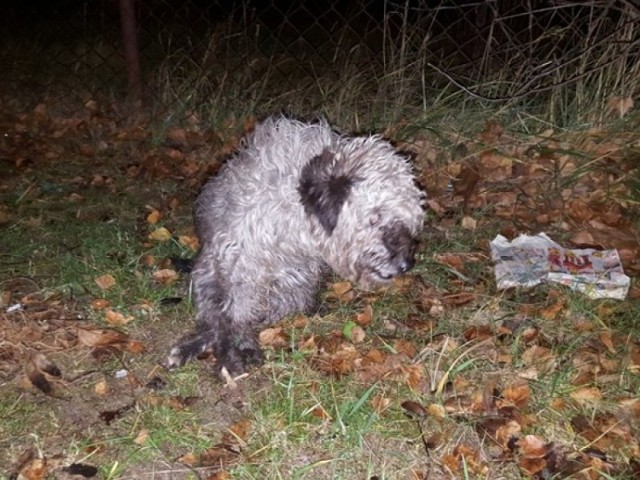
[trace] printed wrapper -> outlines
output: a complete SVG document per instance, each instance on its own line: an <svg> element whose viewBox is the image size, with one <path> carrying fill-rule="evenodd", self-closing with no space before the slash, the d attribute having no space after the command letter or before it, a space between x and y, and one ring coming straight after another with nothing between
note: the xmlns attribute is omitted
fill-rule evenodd
<svg viewBox="0 0 640 480"><path fill-rule="evenodd" d="M544 233L533 236L521 235L510 242L499 234L490 244L498 290L516 287L532 287L543 282L559 283L575 290L582 292L591 298L606 298L625 299L630 285L630 279L624 273L617 250L573 249L566 249L552 240Z"/></svg>

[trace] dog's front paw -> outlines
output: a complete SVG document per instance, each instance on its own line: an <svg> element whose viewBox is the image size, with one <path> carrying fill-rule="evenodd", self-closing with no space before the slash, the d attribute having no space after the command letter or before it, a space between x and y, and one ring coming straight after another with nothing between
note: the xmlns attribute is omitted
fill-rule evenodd
<svg viewBox="0 0 640 480"><path fill-rule="evenodd" d="M248 371L253 367L261 365L264 361L264 355L259 347L249 347L241 348L237 346L230 346L226 349L218 353L216 357L216 368L219 373L224 367L232 377L236 377Z"/></svg>
<svg viewBox="0 0 640 480"><path fill-rule="evenodd" d="M172 370L180 367L193 358L198 356L211 347L212 342L210 336L205 333L197 332L183 337L170 351L169 355L166 360L165 365L167 369Z"/></svg>
<svg viewBox="0 0 640 480"><path fill-rule="evenodd" d="M166 360L164 366L169 370L173 370L178 368L185 364L188 360L189 356L185 354L180 346L174 346L170 351L169 355Z"/></svg>

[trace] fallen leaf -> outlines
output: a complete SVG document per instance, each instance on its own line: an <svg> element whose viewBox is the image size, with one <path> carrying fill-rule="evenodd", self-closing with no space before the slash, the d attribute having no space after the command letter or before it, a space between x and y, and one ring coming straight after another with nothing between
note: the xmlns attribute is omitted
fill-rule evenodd
<svg viewBox="0 0 640 480"><path fill-rule="evenodd" d="M78 341L86 346L93 347L118 346L122 346L129 342L129 336L116 330L96 328L86 328L76 327L76 331L78 336Z"/></svg>
<svg viewBox="0 0 640 480"><path fill-rule="evenodd" d="M354 300L356 294L353 289L353 285L348 281L344 281L340 282L335 282L329 285L329 291L326 297L330 299L335 299L342 303L348 303Z"/></svg>
<svg viewBox="0 0 640 480"><path fill-rule="evenodd" d="M149 438L149 431L146 429L141 429L138 433L133 441L136 445L143 445Z"/></svg>
<svg viewBox="0 0 640 480"><path fill-rule="evenodd" d="M176 281L179 277L178 273L175 270L166 268L167 269L161 269L153 272L152 276L156 282L162 285L170 285Z"/></svg>
<svg viewBox="0 0 640 480"><path fill-rule="evenodd" d="M634 106L634 101L632 97L621 97L615 96L608 99L606 103L606 109L608 114L620 118L624 117Z"/></svg>
<svg viewBox="0 0 640 480"><path fill-rule="evenodd" d="M282 327L273 327L271 328L267 328L261 331L259 335L259 344L265 347L280 348L284 348L289 346L289 339Z"/></svg>
<svg viewBox="0 0 640 480"><path fill-rule="evenodd" d="M366 335L363 329L358 325L355 322L349 321L344 324L343 330L343 336L354 343L361 343L365 339Z"/></svg>
<svg viewBox="0 0 640 480"><path fill-rule="evenodd" d="M160 242L166 242L171 240L172 236L171 232L165 227L160 227L149 234L148 238L153 241Z"/></svg>
<svg viewBox="0 0 640 480"><path fill-rule="evenodd" d="M470 216L464 216L461 221L461 227L466 230L475 230L477 226L477 220Z"/></svg>
<svg viewBox="0 0 640 480"><path fill-rule="evenodd" d="M331 419L331 417L325 409L320 405L318 405L311 410L311 415L316 418L318 418L322 420L327 420Z"/></svg>
<svg viewBox="0 0 640 480"><path fill-rule="evenodd" d="M107 300L102 298L98 298L91 301L91 307L95 310L101 310L106 308L110 306L111 302Z"/></svg>
<svg viewBox="0 0 640 480"><path fill-rule="evenodd" d="M505 387L502 392L502 397L495 402L499 409L510 404L522 409L528 402L531 394L531 390L528 384L524 382L519 382Z"/></svg>
<svg viewBox="0 0 640 480"><path fill-rule="evenodd" d="M439 418L442 419L444 418L448 415L444 406L440 404L439 404L432 403L428 405L427 410L428 413L435 418Z"/></svg>
<svg viewBox="0 0 640 480"><path fill-rule="evenodd" d="M500 123L497 120L491 119L486 121L484 130L478 134L478 139L482 142L487 144L492 145L498 142L502 136L504 129Z"/></svg>
<svg viewBox="0 0 640 480"><path fill-rule="evenodd" d="M105 312L105 320L109 325L118 326L122 326L127 324L131 322L134 318L133 316L126 316L120 312L116 312L108 308Z"/></svg>
<svg viewBox="0 0 640 480"><path fill-rule="evenodd" d="M598 388L592 387L582 387L584 388L579 388L573 391L569 394L571 398L581 404L589 403L598 402L602 399L602 392Z"/></svg>
<svg viewBox="0 0 640 480"><path fill-rule="evenodd" d="M541 373L547 373L553 370L556 365L556 358L552 351L548 348L536 345L534 345L522 353L522 360L527 366L536 368Z"/></svg>
<svg viewBox="0 0 640 480"><path fill-rule="evenodd" d="M46 459L40 458L34 458L21 468L18 478L20 480L41 480L45 478L49 471Z"/></svg>
<svg viewBox="0 0 640 480"><path fill-rule="evenodd" d="M371 305L367 304L360 313L356 314L355 321L359 326L364 327L368 326L371 322L373 318L373 310Z"/></svg>
<svg viewBox="0 0 640 480"><path fill-rule="evenodd" d="M107 395L110 391L109 385L108 385L107 381L103 379L99 381L94 385L94 393L99 396L103 396Z"/></svg>
<svg viewBox="0 0 640 480"><path fill-rule="evenodd" d="M295 328L300 329L307 327L309 323L309 319L306 315L300 314L299 314L293 319L292 323Z"/></svg>
<svg viewBox="0 0 640 480"><path fill-rule="evenodd" d="M401 407L410 415L417 418L421 419L425 418L427 414L427 410L420 404L414 401L408 400L401 403Z"/></svg>
<svg viewBox="0 0 640 480"><path fill-rule="evenodd" d="M33 353L29 358L25 367L25 372L30 383L47 395L51 395L53 391L53 388L49 380L52 378L57 378L61 377L61 373L58 367L41 353Z"/></svg>
<svg viewBox="0 0 640 480"><path fill-rule="evenodd" d="M391 399L387 397L380 395L375 395L371 401L371 405L373 409L377 414L381 414L388 409L391 404Z"/></svg>
<svg viewBox="0 0 640 480"><path fill-rule="evenodd" d="M108 274L105 274L95 278L94 281L102 290L107 290L117 284L116 280L112 275Z"/></svg>
<svg viewBox="0 0 640 480"><path fill-rule="evenodd" d="M222 442L229 444L240 444L244 445L248 438L250 432L252 428L252 421L249 419L242 419L230 426L227 431L222 434Z"/></svg>
<svg viewBox="0 0 640 480"><path fill-rule="evenodd" d="M153 225L157 224L161 218L161 215L159 211L155 209L151 209L151 212L147 215L146 220L147 224Z"/></svg>
<svg viewBox="0 0 640 480"><path fill-rule="evenodd" d="M185 465L193 466L197 465L198 461L198 459L195 454L191 453L187 453L179 457L176 461Z"/></svg>
<svg viewBox="0 0 640 480"><path fill-rule="evenodd" d="M197 237L192 235L179 235L178 240L179 244L185 247L190 249L191 251L196 252L199 250L199 241Z"/></svg>

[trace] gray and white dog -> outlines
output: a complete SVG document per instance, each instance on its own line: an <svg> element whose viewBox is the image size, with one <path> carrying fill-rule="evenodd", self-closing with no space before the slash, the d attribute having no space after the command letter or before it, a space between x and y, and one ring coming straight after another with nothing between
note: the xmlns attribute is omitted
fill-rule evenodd
<svg viewBox="0 0 640 480"><path fill-rule="evenodd" d="M254 330L276 322L291 312L308 311L314 307L318 284L324 273L329 270L364 287L385 283L412 268L417 237L423 225L423 192L416 186L409 162L389 143L378 136L351 137L338 135L325 122L305 123L277 115L259 123L217 175L205 185L195 204L195 223L201 246L191 273L197 310L197 330L178 341L171 351L167 365L173 369L208 349L212 349L219 369L225 368L233 376L264 360Z"/></svg>

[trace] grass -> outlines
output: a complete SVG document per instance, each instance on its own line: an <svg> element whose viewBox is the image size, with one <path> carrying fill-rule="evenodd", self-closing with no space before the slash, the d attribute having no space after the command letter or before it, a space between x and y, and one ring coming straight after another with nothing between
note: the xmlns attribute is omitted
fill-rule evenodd
<svg viewBox="0 0 640 480"><path fill-rule="evenodd" d="M550 286L527 292L495 293L484 247L497 231L500 222L476 212L481 227L472 232L459 227L460 216L448 225L435 218L430 220L414 274L421 279L375 294L361 292L341 297L330 289L320 296L327 311L301 327L292 318L283 324L289 347L267 349L267 364L242 383L237 392L223 387L210 375L208 362L194 362L168 375L157 365L187 318L193 316L186 279L170 285L159 285L151 275L165 257L188 253L177 241L151 243L147 234L161 225L177 233L190 231L187 198L157 226L145 223L146 204L164 205L157 192L176 192L173 178L143 179L129 176L116 158L102 173L113 181L108 192L60 180L92 176L83 162L70 159L62 170L57 164L33 172L28 189L20 181L5 189L1 203L12 206L15 217L3 234L9 254L2 257L3 291L19 276L32 278L30 286L43 294L39 307L54 309L61 302L90 326L108 327L102 311L90 308L92 299L105 297L114 309L133 315L135 320L118 328L145 343L147 351L141 355L126 352L101 360L83 346L57 343L73 331L73 314L43 330L29 311L18 317L3 317L12 359L2 365L24 366L29 352L14 342L24 325L34 330L21 340L29 348L42 351L63 370L65 381L53 381L58 397L46 397L14 373L3 380L2 418L3 464L10 468L21 453L31 448L44 457L61 454L65 465L75 462L97 465L103 478L163 478L170 473L184 479L217 469L203 459L220 454L217 444L232 456L221 461L233 478L400 478L453 474L467 478L523 477L517 457L498 460L505 452L477 432L483 418L516 419L524 432L564 446L576 455L591 448L606 451L608 461L619 466L634 458L635 442L620 442L637 427L634 419L616 426L621 399L633 396L640 386L632 368L637 302L592 301ZM345 324L361 313L367 304L372 308L373 317L362 343L353 343L340 336ZM511 386L524 381L531 391L516 411L496 406ZM470 303L433 310L449 293L474 292ZM480 261L463 261L461 268L441 263L437 255L478 253ZM103 292L93 280L106 272L116 277L116 286ZM402 405L406 400L421 404L430 414L418 419ZM545 347L545 362L539 365L530 353L532 347ZM109 425L100 419L102 412L124 409ZM344 358L349 371L320 366ZM185 300L176 306L162 306L162 298L180 296ZM229 436L229 430L246 420L249 430ZM575 432L580 425L596 432L586 439ZM591 387L601 392L599 398L582 399ZM159 263L148 267L142 259L151 253ZM109 393L98 394L95 386L105 380ZM131 380L115 377L123 368L132 373ZM300 346L313 338L317 347L306 350ZM163 379L159 387L145 386L156 377ZM560 304L556 318L545 313ZM583 175L573 177L573 183L585 180ZM81 190L82 199L70 201ZM475 337L474 328L487 337ZM349 361L361 365L352 371Z"/></svg>

